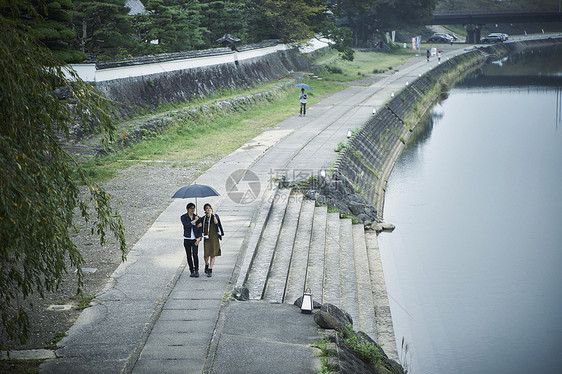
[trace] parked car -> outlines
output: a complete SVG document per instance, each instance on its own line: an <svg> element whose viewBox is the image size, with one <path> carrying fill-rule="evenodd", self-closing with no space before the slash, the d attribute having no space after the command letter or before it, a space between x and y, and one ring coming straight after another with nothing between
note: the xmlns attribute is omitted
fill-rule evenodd
<svg viewBox="0 0 562 374"><path fill-rule="evenodd" d="M504 33L491 33L487 36L491 37L490 36L496 37L500 37L502 41L507 41L508 39L508 35Z"/></svg>
<svg viewBox="0 0 562 374"><path fill-rule="evenodd" d="M426 43L452 43L452 38L444 34L435 34L427 39Z"/></svg>
<svg viewBox="0 0 562 374"><path fill-rule="evenodd" d="M434 36L442 36L451 40L457 40L457 38L454 34L446 33L434 33L433 37Z"/></svg>
<svg viewBox="0 0 562 374"><path fill-rule="evenodd" d="M502 42L504 41L502 36L498 33L493 33L483 38L481 38L481 43L495 43Z"/></svg>

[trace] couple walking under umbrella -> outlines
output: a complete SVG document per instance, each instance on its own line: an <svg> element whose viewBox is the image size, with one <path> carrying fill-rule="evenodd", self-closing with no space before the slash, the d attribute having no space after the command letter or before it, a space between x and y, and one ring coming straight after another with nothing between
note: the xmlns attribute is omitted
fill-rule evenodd
<svg viewBox="0 0 562 374"><path fill-rule="evenodd" d="M208 278L212 276L212 271L216 256L221 256L221 251L220 242L224 233L219 216L213 212L212 206L208 203L204 205L204 215L199 217L196 212L196 206L192 203L188 203L186 207L187 212L181 216L184 232L184 247L186 252L188 265L190 269L190 277L199 277L199 267L198 246L202 239L204 240L204 250L205 272ZM176 196L181 190L172 197L194 197L192 196L185 196L184 192L182 196ZM215 193L206 196L215 196L219 194L213 189L209 187ZM203 185L194 185L198 187Z"/></svg>

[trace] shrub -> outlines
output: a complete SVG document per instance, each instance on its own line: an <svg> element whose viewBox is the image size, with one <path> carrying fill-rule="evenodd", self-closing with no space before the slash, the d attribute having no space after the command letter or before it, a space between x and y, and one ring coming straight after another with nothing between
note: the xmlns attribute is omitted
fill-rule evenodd
<svg viewBox="0 0 562 374"><path fill-rule="evenodd" d="M326 70L331 73L336 74L343 74L343 71L340 67L332 65L328 65L327 67L326 65Z"/></svg>

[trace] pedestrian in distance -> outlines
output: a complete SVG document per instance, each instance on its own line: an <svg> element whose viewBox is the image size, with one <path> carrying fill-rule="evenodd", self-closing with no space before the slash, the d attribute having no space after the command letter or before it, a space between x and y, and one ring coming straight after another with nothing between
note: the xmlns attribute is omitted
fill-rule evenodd
<svg viewBox="0 0 562 374"><path fill-rule="evenodd" d="M204 242L204 249L205 271L208 277L212 277L212 272L216 257L221 255L220 241L224 235L223 228L219 216L213 212L212 206L207 203L204 207L205 214L202 218L202 226Z"/></svg>
<svg viewBox="0 0 562 374"><path fill-rule="evenodd" d="M438 55L437 53L438 59L439 64L441 60L441 51L438 51Z"/></svg>
<svg viewBox="0 0 562 374"><path fill-rule="evenodd" d="M429 49L427 49L426 54L427 60L429 63L430 59L430 56L431 54Z"/></svg>
<svg viewBox="0 0 562 374"><path fill-rule="evenodd" d="M196 215L195 210L195 204L189 202L186 207L187 212L180 217L184 230L183 238L184 236L184 247L186 252L188 265L190 270L190 277L199 277L198 269L199 267L198 250L198 246L202 238L202 227L201 218Z"/></svg>
<svg viewBox="0 0 562 374"><path fill-rule="evenodd" d="M306 93L304 88L302 88L299 96L300 106L300 115L298 116L305 116L306 114L306 109L307 99L308 97Z"/></svg>

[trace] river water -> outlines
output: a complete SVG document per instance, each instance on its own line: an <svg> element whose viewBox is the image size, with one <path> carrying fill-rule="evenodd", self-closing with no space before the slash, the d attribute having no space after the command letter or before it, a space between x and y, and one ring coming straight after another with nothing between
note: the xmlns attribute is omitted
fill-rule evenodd
<svg viewBox="0 0 562 374"><path fill-rule="evenodd" d="M412 374L489 373L562 373L562 124L561 120L562 56L559 52L532 51L488 64L451 90L448 97L434 107L427 122L419 125L394 169L386 192L384 220L396 224L395 232L378 235L399 353Z"/></svg>

